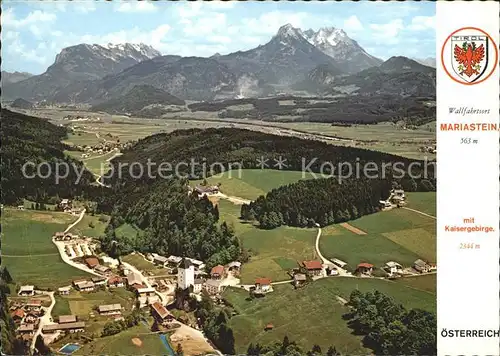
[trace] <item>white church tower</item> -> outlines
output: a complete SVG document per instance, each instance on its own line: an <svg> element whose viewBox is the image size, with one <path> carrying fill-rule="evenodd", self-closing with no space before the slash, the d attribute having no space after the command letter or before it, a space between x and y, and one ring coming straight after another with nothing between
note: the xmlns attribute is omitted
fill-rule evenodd
<svg viewBox="0 0 500 356"><path fill-rule="evenodd" d="M185 258L183 258L180 263L178 267L178 276L177 284L178 282L178 287L184 290L192 286L194 287L194 266L191 262L191 261Z"/></svg>

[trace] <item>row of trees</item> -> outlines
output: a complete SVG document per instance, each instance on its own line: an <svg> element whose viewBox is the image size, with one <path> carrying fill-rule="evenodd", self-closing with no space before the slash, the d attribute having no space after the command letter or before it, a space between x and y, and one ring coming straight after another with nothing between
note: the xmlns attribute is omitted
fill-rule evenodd
<svg viewBox="0 0 500 356"><path fill-rule="evenodd" d="M357 332L365 336L364 341L365 345L373 349L376 354L387 355L437 355L437 320L435 314L419 309L408 310L401 305L396 303L393 299L383 294L378 291L363 293L355 289L351 294L348 304L353 310L348 316L349 326Z"/></svg>
<svg viewBox="0 0 500 356"><path fill-rule="evenodd" d="M289 340L288 336L285 336L282 342L277 342L273 344L263 346L258 343L256 344L251 343L247 350L247 356L256 356L260 355L271 356L301 356L305 355L310 356L320 356L324 355L329 356L340 356L341 354L336 350L335 346L331 346L324 352L319 345L314 345L310 351L305 352L298 346L296 342Z"/></svg>
<svg viewBox="0 0 500 356"><path fill-rule="evenodd" d="M316 224L323 226L355 219L367 214L376 213L381 199L385 199L389 196L392 184L387 180L350 179L340 183L333 177L328 179L318 179L304 180L275 189L247 205L243 205L241 209L241 218L248 220L257 219L263 229L272 229L284 225L304 227Z"/></svg>

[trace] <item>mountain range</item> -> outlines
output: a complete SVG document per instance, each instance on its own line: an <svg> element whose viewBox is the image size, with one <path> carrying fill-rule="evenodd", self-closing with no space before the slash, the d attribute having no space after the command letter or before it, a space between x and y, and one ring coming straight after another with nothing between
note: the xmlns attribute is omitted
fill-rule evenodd
<svg viewBox="0 0 500 356"><path fill-rule="evenodd" d="M210 57L183 57L175 55L163 55L152 47L141 44L97 45L81 44L63 49L56 57L55 62L42 74L18 81L4 83L3 96L9 99L21 98L32 101L44 100L62 103L88 103L95 105L122 97L138 86L151 86L183 100L208 100L231 98L238 96L261 96L292 91L296 89L317 93L337 91L336 87L350 86L349 92L364 94L380 90L386 79L395 85L391 93L404 95L408 93L425 92L430 95L428 82L435 78L434 69L407 58L384 61L369 54L341 29L330 27L322 28L317 31L311 29L303 31L288 24L281 27L268 43L246 51L240 51L224 55L216 54ZM425 89L418 89L421 83ZM410 88L405 88L407 81Z"/></svg>

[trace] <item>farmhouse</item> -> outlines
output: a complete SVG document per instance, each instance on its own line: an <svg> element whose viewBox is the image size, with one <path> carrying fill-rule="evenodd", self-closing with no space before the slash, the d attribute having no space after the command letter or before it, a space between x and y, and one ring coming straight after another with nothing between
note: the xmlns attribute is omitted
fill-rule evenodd
<svg viewBox="0 0 500 356"><path fill-rule="evenodd" d="M40 311L42 306L42 301L40 300L31 300L26 303L24 308L25 308L26 311Z"/></svg>
<svg viewBox="0 0 500 356"><path fill-rule="evenodd" d="M304 261L302 262L302 266L307 272L308 273L313 276L317 276L321 274L322 272L322 266L321 262L316 260L311 260L313 261Z"/></svg>
<svg viewBox="0 0 500 356"><path fill-rule="evenodd" d="M25 317L25 313L24 310L20 309L17 309L11 313L11 317L15 322L19 322Z"/></svg>
<svg viewBox="0 0 500 356"><path fill-rule="evenodd" d="M60 315L58 321L59 319L59 324L72 323L76 322L77 320L76 316L74 315Z"/></svg>
<svg viewBox="0 0 500 356"><path fill-rule="evenodd" d="M240 270L241 266L241 262L235 261L230 263L227 266L229 271L233 272L234 273L238 273Z"/></svg>
<svg viewBox="0 0 500 356"><path fill-rule="evenodd" d="M86 292L94 291L95 287L94 283L91 281L84 280L82 281L78 281L74 282L74 284L77 290L82 291L88 291Z"/></svg>
<svg viewBox="0 0 500 356"><path fill-rule="evenodd" d="M109 305L102 305L98 306L98 311L100 315L116 315L121 314L122 307L121 304L111 304Z"/></svg>
<svg viewBox="0 0 500 356"><path fill-rule="evenodd" d="M140 275L136 273L131 273L133 274L128 274L126 280L127 278L127 285L130 287L134 285L134 284L138 284L141 285L142 283L142 279Z"/></svg>
<svg viewBox="0 0 500 356"><path fill-rule="evenodd" d="M205 290L211 295L216 295L220 293L222 288L220 280L212 279L210 279L206 281L204 285Z"/></svg>
<svg viewBox="0 0 500 356"><path fill-rule="evenodd" d="M205 280L203 279L198 278L194 280L193 291L193 293L200 293L202 291L203 285L205 282Z"/></svg>
<svg viewBox="0 0 500 356"><path fill-rule="evenodd" d="M211 270L210 274L212 279L221 279L224 275L224 266L220 265L214 266Z"/></svg>
<svg viewBox="0 0 500 356"><path fill-rule="evenodd" d="M254 292L257 294L262 294L273 291L272 290L271 281L271 279L267 278L259 278L255 280L255 288Z"/></svg>
<svg viewBox="0 0 500 356"><path fill-rule="evenodd" d="M97 258L93 257L90 257L85 259L85 262L89 268L93 269L99 265L99 260Z"/></svg>
<svg viewBox="0 0 500 356"><path fill-rule="evenodd" d="M24 319L24 322L27 323L32 323L36 324L40 316L40 312L36 311L32 311L28 313L27 314Z"/></svg>
<svg viewBox="0 0 500 356"><path fill-rule="evenodd" d="M136 288L136 294L140 297L145 297L154 296L155 294L155 290L154 288L146 287L142 287Z"/></svg>
<svg viewBox="0 0 500 356"><path fill-rule="evenodd" d="M156 302L151 305L151 311L152 315L157 322L162 325L164 325L174 320L174 318L170 312L160 303Z"/></svg>
<svg viewBox="0 0 500 356"><path fill-rule="evenodd" d="M203 261L198 260L191 258L186 258L198 269L202 269L205 267L205 263L204 265Z"/></svg>
<svg viewBox="0 0 500 356"><path fill-rule="evenodd" d="M34 332L34 324L21 324L17 330L16 331L20 334L25 334L32 335Z"/></svg>
<svg viewBox="0 0 500 356"><path fill-rule="evenodd" d="M356 272L363 275L371 275L374 266L372 264L366 263L359 263L357 267Z"/></svg>
<svg viewBox="0 0 500 356"><path fill-rule="evenodd" d="M62 210L66 210L71 208L72 204L70 200L68 199L62 199L60 203L58 205Z"/></svg>
<svg viewBox="0 0 500 356"><path fill-rule="evenodd" d="M326 272L327 276L334 276L339 275L338 269L334 266L332 265L328 265L326 269Z"/></svg>
<svg viewBox="0 0 500 356"><path fill-rule="evenodd" d="M428 263L420 259L419 259L414 262L414 269L421 273L425 273L429 272L430 267Z"/></svg>
<svg viewBox="0 0 500 356"><path fill-rule="evenodd" d="M167 258L168 263L173 265L176 266L181 262L182 258L183 257L180 257L172 255Z"/></svg>
<svg viewBox="0 0 500 356"><path fill-rule="evenodd" d="M393 192L394 196L401 198L403 201L406 198L404 192L404 190L400 189L394 189Z"/></svg>
<svg viewBox="0 0 500 356"><path fill-rule="evenodd" d="M71 287L69 286L65 286L67 287L62 287L58 288L58 291L59 295L69 295L70 293Z"/></svg>
<svg viewBox="0 0 500 356"><path fill-rule="evenodd" d="M35 293L34 286L32 285L23 285L25 286L21 286L19 290L18 295L23 296L33 296Z"/></svg>
<svg viewBox="0 0 500 356"><path fill-rule="evenodd" d="M57 331L67 332L71 333L82 332L85 330L85 322L81 321L77 322L69 323L60 324L62 323L56 324L47 325L42 328L42 332L45 333L53 333Z"/></svg>
<svg viewBox="0 0 500 356"><path fill-rule="evenodd" d="M168 258L160 255L154 254L153 255L153 261L155 264L163 266L167 264L168 262Z"/></svg>
<svg viewBox="0 0 500 356"><path fill-rule="evenodd" d="M301 286L305 284L307 279L306 275L302 273L296 273L293 277L295 287L297 287Z"/></svg>
<svg viewBox="0 0 500 356"><path fill-rule="evenodd" d="M390 261L385 264L385 266L386 268L391 275L395 273L401 273L403 268L402 267L399 263L392 261Z"/></svg>
<svg viewBox="0 0 500 356"><path fill-rule="evenodd" d="M92 277L91 279L95 286L107 285L106 284L106 278L102 277Z"/></svg>
<svg viewBox="0 0 500 356"><path fill-rule="evenodd" d="M116 276L114 276L109 279L108 280L108 286L111 288L124 287L124 281L122 277Z"/></svg>
<svg viewBox="0 0 500 356"><path fill-rule="evenodd" d="M64 232L57 232L54 234L54 238L56 241L60 241L64 239Z"/></svg>
<svg viewBox="0 0 500 356"><path fill-rule="evenodd" d="M109 267L98 264L94 269L96 271L102 274L107 274L112 270Z"/></svg>
<svg viewBox="0 0 500 356"><path fill-rule="evenodd" d="M199 185L195 187L195 191L201 195L208 194L215 194L219 192L219 187L217 186L201 186Z"/></svg>

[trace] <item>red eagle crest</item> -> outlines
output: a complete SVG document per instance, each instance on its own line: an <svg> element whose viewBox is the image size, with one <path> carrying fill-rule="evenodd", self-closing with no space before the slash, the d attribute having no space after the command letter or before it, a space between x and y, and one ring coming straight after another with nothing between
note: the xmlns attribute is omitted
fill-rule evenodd
<svg viewBox="0 0 500 356"><path fill-rule="evenodd" d="M478 47L477 48L475 42L469 43L464 42L461 48L455 44L454 51L454 56L457 62L460 64L459 69L461 71L460 74L464 74L470 77L475 74L479 76L481 67L479 64L485 57L485 50L483 44Z"/></svg>

